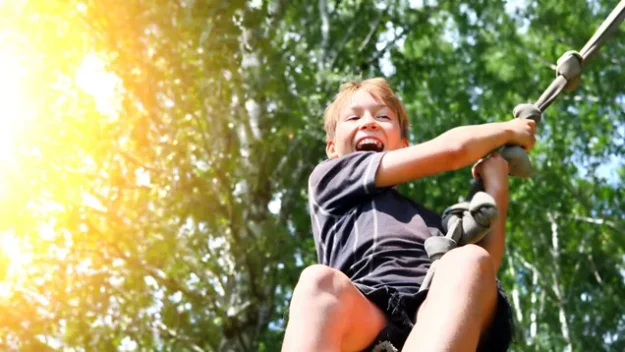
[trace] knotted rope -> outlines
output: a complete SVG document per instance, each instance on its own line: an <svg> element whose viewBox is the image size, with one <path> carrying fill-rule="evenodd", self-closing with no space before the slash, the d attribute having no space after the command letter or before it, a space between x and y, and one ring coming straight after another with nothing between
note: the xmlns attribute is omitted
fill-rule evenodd
<svg viewBox="0 0 625 352"><path fill-rule="evenodd" d="M496 203L492 197L484 192L483 180L477 179L468 196L469 201L463 201L446 209L443 214L443 229L447 232L444 236L438 231L425 241L425 249L432 263L421 286L420 291L428 289L436 269L437 261L445 254L458 246L479 242L488 232L497 215ZM555 100L563 90L569 92L576 90L581 82L581 73L584 66L590 59L616 30L625 17L625 0L622 0L604 21L580 52L572 51L567 51L557 60L556 77L534 104L518 104L513 111L514 118L530 118L539 123L543 113ZM525 178L531 177L534 171L527 153L521 146L507 145L501 148L500 153L508 163L510 176Z"/></svg>

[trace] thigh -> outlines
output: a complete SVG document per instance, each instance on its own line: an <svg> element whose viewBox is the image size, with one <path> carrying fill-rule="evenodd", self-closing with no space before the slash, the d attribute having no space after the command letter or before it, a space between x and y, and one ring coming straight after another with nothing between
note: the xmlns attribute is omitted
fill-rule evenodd
<svg viewBox="0 0 625 352"><path fill-rule="evenodd" d="M360 291L356 285L342 272L324 265L315 264L304 269L295 288L291 304L288 323L285 335L285 345L296 350L309 350L305 345L315 350L334 351L361 351L374 341L378 334L386 326L386 319L384 313Z"/></svg>
<svg viewBox="0 0 625 352"><path fill-rule="evenodd" d="M497 281L497 292L498 290L497 305L495 315L488 329L481 337L478 347L478 352L503 352L508 351L514 335L514 325L512 308L505 292L499 281Z"/></svg>
<svg viewBox="0 0 625 352"><path fill-rule="evenodd" d="M492 266L492 261L485 250L476 246L469 245L452 251L445 255L437 265L436 273L432 281L427 297L418 310L415 328L409 337L407 345L414 348L418 346L426 350L443 348L450 351L475 350L481 335L489 328L492 323L497 304L497 290L494 270Z"/></svg>
<svg viewBox="0 0 625 352"><path fill-rule="evenodd" d="M383 311L371 301L351 282L342 299L346 304L347 311L345 316L346 322L341 348L342 351L361 351L370 345L387 324L387 320Z"/></svg>

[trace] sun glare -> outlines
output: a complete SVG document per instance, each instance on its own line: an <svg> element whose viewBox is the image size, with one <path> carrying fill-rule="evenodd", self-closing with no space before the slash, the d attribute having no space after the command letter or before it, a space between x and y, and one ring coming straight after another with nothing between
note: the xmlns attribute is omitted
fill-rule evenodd
<svg viewBox="0 0 625 352"><path fill-rule="evenodd" d="M13 152L13 145L17 135L17 127L25 115L25 97L22 81L25 75L25 68L20 65L17 58L4 52L0 51L0 151L0 172L4 171L7 165L11 160L10 156Z"/></svg>
<svg viewBox="0 0 625 352"><path fill-rule="evenodd" d="M119 78L113 73L107 71L103 60L94 53L88 53L84 58L81 64L76 71L76 84L83 90L94 98L98 112L112 119L117 117L119 98L121 83Z"/></svg>
<svg viewBox="0 0 625 352"><path fill-rule="evenodd" d="M31 128L37 125L38 120L43 119L50 125L57 122L61 123L58 131L62 130L64 114L57 111L54 120L46 113L52 107L42 106L48 97L38 96L40 91L31 88L34 80L40 86L54 86L56 82L51 82L32 73L42 69L28 66L28 62L35 62L35 60L26 61L18 54L27 55L14 49L5 42L0 47L0 199L12 199L16 195L28 195L27 191L11 186L10 181L15 178L20 178L14 173L33 168L20 152L38 141L30 139L34 136L41 137L38 130ZM75 114L68 112L69 118L103 118L114 123L118 116L121 100L122 86L120 78L106 69L105 61L95 53L85 53L80 63L72 70L59 73L60 80L71 83L55 91L49 90L44 93L64 95L64 99L77 98L76 91L81 90L94 100L92 105L86 100L79 98L72 102L81 113ZM7 299L24 281L33 265L39 265L35 258L46 249L32 242L33 238L11 230L14 224L0 225L0 299ZM26 226L44 237L41 228L37 228L39 220L43 221L49 214L45 211L32 217L33 223ZM59 132L54 129L49 129L42 132L49 134L48 138ZM71 153L74 151L58 148L57 153ZM50 179L50 187L55 187L55 179ZM37 192L29 195L36 198ZM38 170L44 174L47 170ZM63 202L62 198L54 201ZM49 72L55 69L51 66ZM56 260L64 260L60 257Z"/></svg>
<svg viewBox="0 0 625 352"><path fill-rule="evenodd" d="M108 153L108 143L94 140L91 136L118 123L124 93L122 79L109 68L108 51L90 36L92 27L84 23L88 5L59 1L0 1L0 223L0 300L9 298L14 292L27 289L43 277L54 277L54 262L67 261L66 254L72 251L70 230L75 224L63 222L57 230L48 224L58 216L64 216L63 211L51 206L29 208L28 204L50 204L87 206L96 207L96 202L74 196L92 185L91 168L104 167L92 161ZM68 234L69 239L59 244L54 240L59 233Z"/></svg>
<svg viewBox="0 0 625 352"><path fill-rule="evenodd" d="M17 276L22 274L26 266L32 259L32 253L24 251L20 242L19 238L10 232L0 232L0 267L0 273L2 273L2 277L0 277L0 298L4 298L10 294L12 290L12 286L17 282Z"/></svg>

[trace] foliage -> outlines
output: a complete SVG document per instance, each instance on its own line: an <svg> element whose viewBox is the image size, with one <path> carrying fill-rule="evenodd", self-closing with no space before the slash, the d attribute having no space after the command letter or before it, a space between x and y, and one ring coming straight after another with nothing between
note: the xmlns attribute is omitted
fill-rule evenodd
<svg viewBox="0 0 625 352"><path fill-rule="evenodd" d="M580 49L617 2L555 1L498 2L321 0L317 1L92 1L21 1L0 3L1 72L24 68L2 96L14 91L27 98L6 114L1 123L12 128L0 157L0 245L0 311L0 350L279 351L290 294L303 267L316 261L306 205L306 181L311 168L324 157L323 110L342 82L353 78L386 76L400 94L412 119L412 142L424 141L454 126L510 119L514 105L535 100L554 77L552 64L567 50ZM539 128L540 139L531 156L538 172L532 180L512 180L506 262L499 275L513 300L519 332L514 351L554 350L597 351L624 349L625 315L617 297L624 289L624 194L620 191L625 175L622 160L625 114L625 43L622 29L585 69L581 89L563 96L547 111ZM440 212L468 190L469 171L462 170L404 185L401 190Z"/></svg>

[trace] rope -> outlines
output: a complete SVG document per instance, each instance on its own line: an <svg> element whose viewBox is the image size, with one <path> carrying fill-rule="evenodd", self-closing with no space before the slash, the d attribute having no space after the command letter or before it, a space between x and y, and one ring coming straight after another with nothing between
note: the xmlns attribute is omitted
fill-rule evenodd
<svg viewBox="0 0 625 352"><path fill-rule="evenodd" d="M464 201L446 209L443 215L443 229L447 232L444 237L439 230L425 241L425 249L432 263L424 279L419 291L428 289L434 276L438 261L449 251L461 245L479 242L488 232L492 223L497 218L497 210L495 200L484 191L483 181L479 178L474 184L469 194L470 202ZM620 24L625 18L625 0L621 0L596 31L580 52L568 51L557 60L556 77L534 104L518 104L513 111L515 118L532 118L539 124L543 112L553 103L562 91L575 91L580 86L582 68L617 29ZM534 171L526 151L520 146L509 145L503 147L500 152L508 163L511 176L526 178L531 177Z"/></svg>
<svg viewBox="0 0 625 352"><path fill-rule="evenodd" d="M432 263L420 287L419 292L428 289L433 278L438 260L449 251L459 246L475 243L479 242L488 232L492 223L498 215L495 200L488 194L484 192L478 192L471 200L459 203L451 207L447 208L443 214L442 222L443 228L447 234L443 237L439 230L435 230L432 237L428 238L424 244L428 256Z"/></svg>
<svg viewBox="0 0 625 352"><path fill-rule="evenodd" d="M602 23L591 38L579 52L573 51L567 51L557 60L556 77L534 104L521 104L516 106L513 112L515 118L530 118L540 123L542 113L555 101L562 91L572 92L580 86L582 69L599 49L618 28L620 24L625 18L625 0L621 0L609 15ZM505 146L502 150L502 156L509 162L510 170L510 175L525 178L531 177L534 171L526 151L519 146Z"/></svg>

